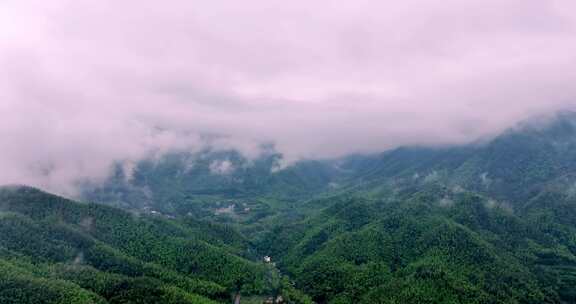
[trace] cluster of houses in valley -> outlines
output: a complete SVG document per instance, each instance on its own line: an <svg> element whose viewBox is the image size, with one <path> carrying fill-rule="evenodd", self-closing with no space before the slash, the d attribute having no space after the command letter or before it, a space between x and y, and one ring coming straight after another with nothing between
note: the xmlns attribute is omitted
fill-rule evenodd
<svg viewBox="0 0 576 304"><path fill-rule="evenodd" d="M214 212L215 215L221 215L225 214L234 215L247 214L253 209L249 207L247 203L244 202L242 203L229 200L230 201L219 202L219 205L224 207L217 208Z"/></svg>
<svg viewBox="0 0 576 304"><path fill-rule="evenodd" d="M144 207L143 209L145 213L154 216L158 216L170 219L175 219L176 217L172 215L161 213L160 211L154 210L151 207L147 206L148 207Z"/></svg>

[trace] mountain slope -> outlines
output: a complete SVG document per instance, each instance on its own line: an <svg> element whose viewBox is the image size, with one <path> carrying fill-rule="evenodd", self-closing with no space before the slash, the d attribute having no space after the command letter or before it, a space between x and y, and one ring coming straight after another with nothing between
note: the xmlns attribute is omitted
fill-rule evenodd
<svg viewBox="0 0 576 304"><path fill-rule="evenodd" d="M437 186L410 194L408 199L394 200L369 200L355 197L343 199L335 205L325 209L320 215L299 223L274 229L260 245L263 251L268 252L279 261L280 267L290 273L300 287L320 303L560 303L574 303L576 299L573 288L576 277L576 226L553 217L547 210L554 207L545 200L542 205L521 216L485 197L466 192L454 193L448 188ZM576 209L576 204L554 198L553 204L561 204L573 214Z"/></svg>
<svg viewBox="0 0 576 304"><path fill-rule="evenodd" d="M230 294L239 291L245 294L257 294L263 291L264 285L265 267L238 256L247 254L245 240L231 232L223 239L219 234L205 235L213 230L201 223L180 223L159 218L139 217L124 211L100 205L77 203L27 187L4 187L0 191L0 267L4 268L0 298L6 303L99 303L198 303L227 302ZM46 292L40 302L38 291Z"/></svg>
<svg viewBox="0 0 576 304"><path fill-rule="evenodd" d="M326 191L346 174L334 166L333 162L310 160L298 162L286 168L282 168L282 156L272 151L266 151L260 156L254 159L246 158L236 151L220 151L207 150L195 153L184 152L167 154L159 158L140 161L131 171L119 164L110 178L103 184L85 184L82 188L82 198L86 200L137 210L155 211L170 215L179 215L188 214L196 218L224 222L228 221L252 223L271 218L289 209L292 213L296 210L290 207Z"/></svg>
<svg viewBox="0 0 576 304"><path fill-rule="evenodd" d="M368 158L350 183L349 188L358 192L384 193L388 191L400 191L407 188L424 186L429 183L438 182L450 187L484 193L495 199L509 202L515 207L521 208L523 204L542 191L563 189L572 191L572 187L576 182L576 157L573 152L576 148L576 112L560 112L552 117L528 120L487 142L462 146L438 148L412 147L401 148Z"/></svg>
<svg viewBox="0 0 576 304"><path fill-rule="evenodd" d="M509 131L486 143L447 148L403 148L354 161L356 172L344 189L305 204L311 210L322 209L303 220L273 227L267 235L259 240L260 249L278 260L281 268L292 276L300 287L320 303L576 303L576 198L574 191L576 164L572 151L576 151L576 116L571 113L561 113L546 122L527 123Z"/></svg>
<svg viewBox="0 0 576 304"><path fill-rule="evenodd" d="M243 295L283 295L286 303L310 303L310 299L297 290L302 290L318 303L576 303L576 155L576 114L565 112L546 120L526 122L489 141L461 146L436 148L405 147L375 155L356 155L329 161L304 161L283 169L278 167L279 155L272 153L251 161L234 151L173 154L140 163L129 177L121 166L103 186L85 188L85 195L98 201L128 208L130 212L100 205L75 203L28 188L3 189L0 194L0 267L5 270L6 291L0 298L10 302L18 298L15 286L24 286L31 300L37 290L45 290L50 304L75 298L87 303L120 303L139 298L152 302L196 303L225 302L238 291ZM278 267L250 262L265 255L270 255Z"/></svg>

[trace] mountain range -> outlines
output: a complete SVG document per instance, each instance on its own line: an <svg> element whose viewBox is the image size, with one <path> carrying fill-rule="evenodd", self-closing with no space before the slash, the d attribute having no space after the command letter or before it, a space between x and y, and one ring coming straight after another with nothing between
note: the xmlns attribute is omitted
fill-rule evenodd
<svg viewBox="0 0 576 304"><path fill-rule="evenodd" d="M285 166L281 153L268 146L258 158L249 158L234 150L179 151L142 161L132 166L117 162L105 183L82 183L78 202L25 186L4 186L0 192L0 303L228 303L235 300L245 303L427 303L576 303L576 113L562 111L550 117L527 120L491 139L457 146L425 147L402 147L376 154L354 155L328 160L304 160Z"/></svg>

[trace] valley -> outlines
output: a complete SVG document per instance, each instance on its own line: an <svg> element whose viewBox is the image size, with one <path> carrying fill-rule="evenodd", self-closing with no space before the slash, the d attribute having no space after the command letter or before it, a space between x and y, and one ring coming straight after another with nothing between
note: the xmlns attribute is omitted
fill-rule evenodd
<svg viewBox="0 0 576 304"><path fill-rule="evenodd" d="M140 163L129 173L119 163L114 174L103 184L85 184L78 202L24 186L4 186L0 191L0 303L415 303L576 303L576 153L576 114L563 112L544 124L525 123L486 142L450 147L405 147L374 155L356 155L334 160L305 160L278 170L281 155L270 151L254 161L234 151L204 151L199 154L176 153ZM227 172L214 172L214 163L227 163Z"/></svg>

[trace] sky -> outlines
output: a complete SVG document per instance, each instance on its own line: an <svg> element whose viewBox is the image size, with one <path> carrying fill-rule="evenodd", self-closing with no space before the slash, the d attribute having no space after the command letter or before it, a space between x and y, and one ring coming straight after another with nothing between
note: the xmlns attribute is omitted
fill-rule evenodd
<svg viewBox="0 0 576 304"><path fill-rule="evenodd" d="M255 157L261 143L272 143L289 160L336 157L352 153L373 153L404 145L460 144L495 134L527 117L571 107L576 99L576 9L574 0L318 0L314 1L294 0L199 1L195 0L0 0L0 179L0 184L22 183L60 191L82 179L105 179L113 162L129 162L175 150L198 150L208 145L219 149L234 148Z"/></svg>

